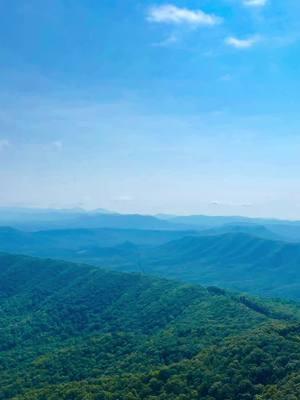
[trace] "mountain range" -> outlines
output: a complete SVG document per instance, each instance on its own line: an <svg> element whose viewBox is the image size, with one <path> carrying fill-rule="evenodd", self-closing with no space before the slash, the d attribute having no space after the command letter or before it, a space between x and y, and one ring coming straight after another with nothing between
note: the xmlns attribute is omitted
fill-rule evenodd
<svg viewBox="0 0 300 400"><path fill-rule="evenodd" d="M102 209L98 209L90 211L78 208L70 209L47 209L25 208L0 207L0 227L10 227L27 231L79 229L99 229L103 228L124 229L155 230L188 230L211 233L216 230L222 230L223 233L237 229L242 232L248 233L253 232L260 237L278 239L295 242L300 242L300 222L283 220L241 217L237 216L230 217L218 216L204 216L200 215L190 216L180 216L164 215L160 214L156 216L133 214L121 214Z"/></svg>
<svg viewBox="0 0 300 400"><path fill-rule="evenodd" d="M182 284L167 280L148 277L138 274L126 274L106 271L98 268L58 261L11 255L1 253L0 258L0 400L7 400L172 400L222 400L268 400L299 399L300 348L299 344L300 326L300 309L297 304L271 301L266 301L229 293L215 287L204 288L196 285Z"/></svg>
<svg viewBox="0 0 300 400"><path fill-rule="evenodd" d="M46 209L24 208L0 208L0 226L8 226L19 229L30 231L54 229L83 229L106 228L133 229L155 229L168 230L185 229L184 225L166 221L153 216L134 214L120 214L100 209L92 211L88 211L81 209Z"/></svg>
<svg viewBox="0 0 300 400"><path fill-rule="evenodd" d="M100 210L89 212L80 209L68 210L48 210L0 209L0 400L264 400L297 400L300 396L300 247L298 222L265 220L250 220L240 217L190 217L123 215Z"/></svg>
<svg viewBox="0 0 300 400"><path fill-rule="evenodd" d="M205 285L212 285L237 291L243 291L257 295L269 297L279 297L296 300L300 300L300 244L275 239L263 238L274 235L267 230L258 226L244 233L242 228L231 226L227 233L222 226L219 230L215 228L208 231L154 231L150 230L100 229L55 230L31 232L21 231L10 228L0 228L0 251L86 263L105 268L117 270L123 272L136 272Z"/></svg>

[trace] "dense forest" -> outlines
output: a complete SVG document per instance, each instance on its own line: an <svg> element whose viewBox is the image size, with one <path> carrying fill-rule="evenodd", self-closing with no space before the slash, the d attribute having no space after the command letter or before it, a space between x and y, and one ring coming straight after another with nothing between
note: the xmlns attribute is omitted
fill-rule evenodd
<svg viewBox="0 0 300 400"><path fill-rule="evenodd" d="M297 400L300 395L300 307L296 304L270 300L266 301L230 293L215 287L208 288L135 274L109 272L98 268L58 261L3 254L0 258L0 399L29 400L94 400L143 399L268 400Z"/></svg>
<svg viewBox="0 0 300 400"><path fill-rule="evenodd" d="M159 277L175 279L191 283L196 283L206 286L215 286L236 291L244 291L255 295L300 300L300 244L267 238L269 232L262 228L247 227L247 233L244 232L244 227L232 226L203 232L193 231L176 231L125 229L75 229L39 231L35 232L21 231L10 228L0 228L0 251L31 255L32 256L47 257L91 264L124 272L137 272L151 274Z"/></svg>

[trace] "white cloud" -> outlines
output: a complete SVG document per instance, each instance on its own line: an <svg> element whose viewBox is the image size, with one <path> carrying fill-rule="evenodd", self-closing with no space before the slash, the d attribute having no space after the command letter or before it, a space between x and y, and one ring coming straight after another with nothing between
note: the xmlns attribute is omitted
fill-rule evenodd
<svg viewBox="0 0 300 400"><path fill-rule="evenodd" d="M10 144L8 140L7 139L4 139L0 140L0 151L1 151L10 146Z"/></svg>
<svg viewBox="0 0 300 400"><path fill-rule="evenodd" d="M212 26L220 23L221 19L214 15L205 13L201 10L193 10L185 8L180 8L174 5L167 4L160 6L154 6L149 9L147 19L151 22L157 23L180 24L186 24L196 26Z"/></svg>
<svg viewBox="0 0 300 400"><path fill-rule="evenodd" d="M225 43L228 45L238 49L247 49L252 47L259 42L260 38L257 36L253 36L245 39L241 39L236 37L229 37L225 39Z"/></svg>
<svg viewBox="0 0 300 400"><path fill-rule="evenodd" d="M252 7L262 7L266 5L268 1L269 0L244 0L244 2L243 2L245 6Z"/></svg>

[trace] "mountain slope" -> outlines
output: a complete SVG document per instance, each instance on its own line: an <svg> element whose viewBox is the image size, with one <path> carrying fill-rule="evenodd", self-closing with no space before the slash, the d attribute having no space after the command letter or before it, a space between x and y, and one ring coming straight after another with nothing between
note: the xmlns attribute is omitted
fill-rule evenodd
<svg viewBox="0 0 300 400"><path fill-rule="evenodd" d="M214 357L217 346L224 369L229 361L222 349L227 347L227 340L246 340L252 331L260 330L267 341L270 329L290 329L297 326L300 318L299 307L285 304L264 304L259 301L233 296L215 288L208 289L137 275L108 272L95 268L56 261L0 254L0 382L1 388L0 399L108 399L152 399L155 394L166 393L160 398L171 399L194 398L190 396L193 391L203 390L199 377L203 374L203 385L205 380L227 379L225 370L214 378L216 363L207 364L207 357ZM180 389L186 392L188 397L180 397L175 386L168 381L185 380L185 386ZM282 341L284 350L291 348L289 342ZM192 374L195 368L201 372L198 378ZM233 393L242 393L237 384ZM298 372L297 363L290 372ZM210 399L220 398L211 395Z"/></svg>
<svg viewBox="0 0 300 400"><path fill-rule="evenodd" d="M179 231L157 230L149 230L129 229L116 229L110 228L88 229L66 229L31 232L22 231L7 227L0 227L0 251L6 251L17 252L32 255L39 255L58 256L69 251L82 251L90 247L112 247L128 242L138 245L149 246L159 245L188 236L198 235L197 231Z"/></svg>
<svg viewBox="0 0 300 400"><path fill-rule="evenodd" d="M206 231L205 234L197 231L163 231L115 229L106 229L56 230L32 232L17 231L11 228L0 228L0 251L4 251L43 257L48 257L86 263L123 272L139 272L151 274L167 278L173 278L188 282L210 285L271 297L280 297L296 300L300 300L300 244L287 242L260 237L243 233L236 226L231 228L231 233L215 234L215 230ZM261 233L267 234L264 229L257 229Z"/></svg>
<svg viewBox="0 0 300 400"><path fill-rule="evenodd" d="M261 237L271 238L270 234L279 239L294 242L300 242L300 221L295 221L260 218L251 218L236 216L216 216L194 215L188 216L167 216L162 218L165 220L177 224L182 224L198 230L220 230L219 234L229 232L230 226L236 226L243 227L243 232L246 233L251 230L255 231L259 227L263 227L269 232L258 232L258 236L264 235Z"/></svg>
<svg viewBox="0 0 300 400"><path fill-rule="evenodd" d="M91 263L100 266L114 269L124 272L140 272L207 286L211 285L238 291L242 291L266 297L275 297L296 300L300 300L300 244L265 239L238 232L229 234L204 236L200 235L188 236L157 246L146 247L134 245L128 242L121 245L104 248L98 246L86 248L84 252L69 253L67 258L78 261Z"/></svg>
<svg viewBox="0 0 300 400"><path fill-rule="evenodd" d="M237 233L246 234L253 236L264 239L277 240L282 240L281 236L276 234L262 225L254 224L244 224L240 225L236 224L225 224L224 226L204 230L200 231L201 236L219 235L230 234L228 233L234 234L239 234Z"/></svg>
<svg viewBox="0 0 300 400"><path fill-rule="evenodd" d="M277 325L268 328L256 330L246 335L228 339L220 346L214 346L201 352L193 359L161 368L146 374L137 374L129 373L120 377L111 377L96 379L89 379L69 384L51 385L39 390L28 391L24 396L16 397L15 400L67 400L71 398L75 400L87 399L94 400L102 399L107 400L129 399L134 400L200 400L234 400L238 399L255 400L298 400L300 395L299 384L299 343L296 336L300 334L299 328L288 328Z"/></svg>
<svg viewBox="0 0 300 400"><path fill-rule="evenodd" d="M263 239L248 235L240 234L227 234L218 236L188 237L174 241L156 248L143 263L144 272L154 273L159 275L207 285L214 285L241 291L245 291L266 296L279 297L284 297L292 299L300 299L300 244L295 244Z"/></svg>

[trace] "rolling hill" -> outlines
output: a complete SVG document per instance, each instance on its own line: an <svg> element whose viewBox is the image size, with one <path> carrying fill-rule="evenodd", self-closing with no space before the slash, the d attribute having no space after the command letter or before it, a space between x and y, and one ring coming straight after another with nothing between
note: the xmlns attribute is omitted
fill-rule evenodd
<svg viewBox="0 0 300 400"><path fill-rule="evenodd" d="M230 232L231 227L237 226L245 233L249 233L252 229L254 233L256 229L259 236L271 238L270 234L278 239L295 242L300 242L300 221L281 220L277 219L259 218L253 218L238 216L217 216L195 215L190 215L188 216L160 216L163 220L177 224L181 224L199 230L219 230L224 232ZM268 230L263 233L263 229Z"/></svg>
<svg viewBox="0 0 300 400"><path fill-rule="evenodd" d="M171 399L211 399L267 399L268 393L295 395L297 391L297 375L300 371L300 309L296 304L265 302L228 293L214 287L208 289L140 275L109 272L93 267L57 261L2 254L0 256L0 399L29 400L64 400Z"/></svg>
<svg viewBox="0 0 300 400"><path fill-rule="evenodd" d="M58 230L90 230L106 228L131 230L197 231L206 234L213 234L229 233L235 231L252 234L256 236L271 239L275 239L293 242L300 242L300 221L294 221L257 218L214 216L204 216L200 215L182 216L160 215L154 216L134 214L120 214L101 209L92 211L88 211L81 209L47 209L0 207L0 227L10 227L25 231Z"/></svg>
<svg viewBox="0 0 300 400"><path fill-rule="evenodd" d="M206 286L211 285L238 291L242 291L266 297L274 297L300 300L300 244L265 239L242 233L229 233L231 234L200 236L202 235L187 236L161 245L148 247L136 245L128 242L120 245L108 248L95 247L86 249L83 253L70 254L68 258L72 260L91 263L99 266L116 269L123 272L139 272L194 283L198 283Z"/></svg>
<svg viewBox="0 0 300 400"><path fill-rule="evenodd" d="M190 231L160 231L115 229L65 230L56 230L32 232L19 231L11 228L0 228L0 251L61 259L71 261L87 263L106 268L115 269L122 272L140 272L202 285L213 285L234 290L248 292L257 295L272 297L280 297L296 300L300 300L300 244L254 236L252 232L258 232L267 236L265 229L258 227L254 230L250 230L251 234L245 233L235 226L231 228L231 232L219 234L219 230L212 229L204 232Z"/></svg>
<svg viewBox="0 0 300 400"><path fill-rule="evenodd" d="M296 244L258 238L247 234L235 233L215 236L187 237L165 244L154 249L150 252L142 263L145 272L186 281L200 283L204 285L214 285L235 290L249 292L255 294L272 297L281 297L300 300L300 245Z"/></svg>

